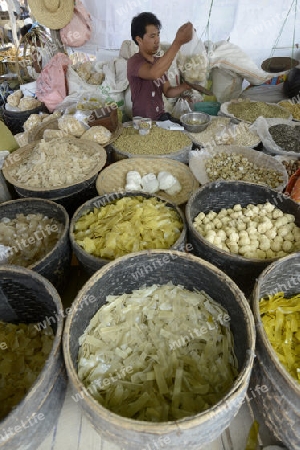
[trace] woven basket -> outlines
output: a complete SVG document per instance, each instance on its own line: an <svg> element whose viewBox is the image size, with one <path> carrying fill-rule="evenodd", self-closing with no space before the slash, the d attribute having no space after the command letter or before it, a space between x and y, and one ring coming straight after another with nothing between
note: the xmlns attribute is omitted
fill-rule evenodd
<svg viewBox="0 0 300 450"><path fill-rule="evenodd" d="M233 279L244 292L248 296L252 293L255 281L261 272L271 263L277 259L248 259L238 255L228 253L211 244L196 231L193 224L195 217L201 212L207 213L211 211L219 212L222 208L231 208L236 204L240 204L243 208L249 204L255 204L269 202L284 212L295 216L295 222L298 227L300 226L300 208L295 202L281 193L263 186L256 185L251 183L227 181L219 181L210 183L199 189L191 196L186 206L186 216L188 228L189 241L192 245L194 254L214 264L222 270Z"/></svg>
<svg viewBox="0 0 300 450"><path fill-rule="evenodd" d="M67 382L61 347L61 343L63 328L63 317L60 313L62 309L61 299L50 282L40 275L31 270L15 266L2 265L0 269L0 285L1 297L0 320L5 322L28 323L42 323L48 319L55 335L52 348L47 360L40 374L24 398L1 423L1 429L0 450L10 450L20 448L37 448L42 442L55 425L61 409L65 394ZM34 416L40 420L34 421Z"/></svg>
<svg viewBox="0 0 300 450"><path fill-rule="evenodd" d="M110 262L110 260L94 256L86 252L76 241L74 237L74 230L76 222L78 221L80 217L89 212L94 210L94 208L99 208L124 197L142 196L146 198L156 198L165 202L166 205L176 210L176 211L181 218L183 223L183 229L179 237L172 247L172 249L184 251L186 242L186 227L184 215L179 207L154 194L148 194L140 192L130 192L113 192L106 195L96 197L88 201L84 204L80 206L74 214L71 220L69 232L70 240L74 253L81 265L88 274L92 275L104 265Z"/></svg>
<svg viewBox="0 0 300 450"><path fill-rule="evenodd" d="M256 354L256 359L251 379L251 386L267 386L267 390L260 395L256 395L254 399L263 415L265 422L277 439L278 439L289 449L298 449L300 445L300 384L288 373L280 362L276 353L270 343L260 317L259 306L259 302L262 297L267 297L268 295L283 291L287 298L300 293L300 279L299 275L300 259L300 254L296 253L274 262L265 269L257 279L253 293L252 306L257 333Z"/></svg>
<svg viewBox="0 0 300 450"><path fill-rule="evenodd" d="M25 121L28 119L31 114L37 114L41 112L48 113L50 113L49 112L45 106L46 105L42 105L34 109L25 111L17 112L13 111L9 111L4 108L3 109L3 119L5 124L9 129L12 133L14 135L20 133L22 133L24 130L23 126Z"/></svg>
<svg viewBox="0 0 300 450"><path fill-rule="evenodd" d="M205 446L217 438L229 425L241 406L245 397L252 367L254 355L255 335L254 323L250 308L243 294L231 280L214 266L201 259L185 253L171 250L151 250L124 256L106 265L89 279L74 301L72 311L66 321L63 346L65 361L71 387L75 394L82 393L81 407L97 431L111 443L125 450L139 450L146 448L153 449L153 442L170 442L172 450L190 449L197 450ZM231 329L235 342L235 350L238 361L238 375L228 394L213 407L201 413L175 421L157 423L124 418L104 408L87 393L77 374L77 367L79 340L94 314L105 304L108 295L120 295L153 284L163 285L169 282L182 286L189 290L203 290L226 309L231 318ZM90 297L94 302L86 302Z"/></svg>
<svg viewBox="0 0 300 450"><path fill-rule="evenodd" d="M265 71L269 73L277 73L290 70L291 69L299 64L299 61L289 57L272 57L263 61L262 65L261 63L261 68Z"/></svg>
<svg viewBox="0 0 300 450"><path fill-rule="evenodd" d="M252 163L259 169L265 168L267 170L273 170L282 176L282 183L275 188L276 191L282 192L288 181L288 177L286 169L281 162L266 154L252 149L240 146L230 145L222 145L209 149L204 149L200 151L193 151L191 152L189 164L192 172L201 185L211 182L206 170L206 162L212 157L221 153L241 155L246 158L251 163ZM230 173L230 167L228 162L226 169L228 169L227 180L229 179ZM256 172L252 169L253 174Z"/></svg>
<svg viewBox="0 0 300 450"><path fill-rule="evenodd" d="M112 164L102 171L98 176L96 186L99 196L111 192L120 191L124 191L126 183L126 176L128 171L138 171L141 176L149 173L153 173L157 175L160 171L168 171L180 182L182 189L179 193L172 197L162 190L157 192L157 195L169 201L178 205L186 203L192 193L198 188L199 184L188 167L184 164L174 160L168 159L158 159L130 158Z"/></svg>
<svg viewBox="0 0 300 450"><path fill-rule="evenodd" d="M71 248L69 240L69 216L63 207L49 200L34 198L27 198L25 199L18 199L5 202L0 205L0 218L6 217L13 220L17 214L22 214L26 215L39 213L54 219L63 224L63 232L55 246L45 257L34 264L26 267L42 275L50 281L59 291L64 286L66 277L69 271L71 260ZM22 234L18 234L18 241L22 239ZM32 239L38 240L33 233Z"/></svg>
<svg viewBox="0 0 300 450"><path fill-rule="evenodd" d="M154 158L169 159L173 159L184 164L188 164L190 150L192 149L193 143L192 144L183 148L177 152L172 153L168 154L160 155L155 154L143 155L134 154L122 151L117 148L112 144L109 146L111 150L113 159L115 162L123 159L130 158L146 158L150 159Z"/></svg>
<svg viewBox="0 0 300 450"><path fill-rule="evenodd" d="M69 142L75 145L82 147L83 152L87 153L87 149L96 150L98 157L98 163L83 180L77 182L71 185L61 186L57 188L47 189L29 187L18 182L11 174L12 169L21 165L23 160L29 156L32 150L40 141L35 141L15 151L10 162L3 167L3 172L4 176L9 183L13 185L18 195L22 197L38 197L53 200L60 203L68 209L72 201L72 210L80 205L83 199L87 200L86 196L90 192L91 188L95 193L95 182L99 172L104 167L107 157L105 149L99 145L91 141L80 139L65 137L67 138L55 139L50 142L58 146L64 142Z"/></svg>
<svg viewBox="0 0 300 450"><path fill-rule="evenodd" d="M108 146L112 154L112 158L114 162L121 160L129 158L146 158L173 159L183 163L188 164L189 156L189 151L192 149L193 143L191 140L189 144L185 147L184 147L179 150L172 153L160 154L139 154L131 153L122 150L117 147L116 142ZM132 122L130 122L122 125L123 128L132 127ZM169 133L181 133L178 131L169 131ZM164 143L162 140L161 145L163 148ZM143 139L143 136L140 137Z"/></svg>

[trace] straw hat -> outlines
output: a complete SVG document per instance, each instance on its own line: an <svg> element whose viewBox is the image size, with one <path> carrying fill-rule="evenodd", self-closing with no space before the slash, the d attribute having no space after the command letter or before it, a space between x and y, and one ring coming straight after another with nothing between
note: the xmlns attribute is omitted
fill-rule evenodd
<svg viewBox="0 0 300 450"><path fill-rule="evenodd" d="M49 28L54 29L61 29L70 22L73 16L74 10L74 0L28 0L28 4L30 8L32 14L39 23Z"/></svg>

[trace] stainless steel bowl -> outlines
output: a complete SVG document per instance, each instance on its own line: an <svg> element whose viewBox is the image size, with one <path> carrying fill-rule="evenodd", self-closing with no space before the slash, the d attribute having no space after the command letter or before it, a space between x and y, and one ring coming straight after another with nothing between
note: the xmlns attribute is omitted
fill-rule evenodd
<svg viewBox="0 0 300 450"><path fill-rule="evenodd" d="M180 120L185 129L186 130L190 132L197 133L202 131L206 129L209 124L211 119L210 115L205 113L199 112L191 112L189 113L183 114L180 118Z"/></svg>

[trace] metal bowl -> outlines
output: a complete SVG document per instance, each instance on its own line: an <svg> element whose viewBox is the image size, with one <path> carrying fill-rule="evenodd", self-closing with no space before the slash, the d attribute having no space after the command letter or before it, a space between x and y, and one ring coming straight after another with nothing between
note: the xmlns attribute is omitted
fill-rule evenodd
<svg viewBox="0 0 300 450"><path fill-rule="evenodd" d="M205 113L199 112L191 112L189 113L183 114L180 118L180 120L185 129L186 130L190 132L197 133L198 133L205 130L209 124L211 119L210 115Z"/></svg>

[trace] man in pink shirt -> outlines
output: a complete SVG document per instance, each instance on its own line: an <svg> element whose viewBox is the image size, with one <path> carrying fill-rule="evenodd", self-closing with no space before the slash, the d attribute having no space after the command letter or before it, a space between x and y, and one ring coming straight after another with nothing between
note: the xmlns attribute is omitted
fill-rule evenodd
<svg viewBox="0 0 300 450"><path fill-rule="evenodd" d="M161 57L154 56L159 51L161 23L155 15L149 12L143 12L133 18L131 24L131 36L134 41L139 47L139 52L127 60L127 75L131 91L133 117L138 116L150 118L157 121L162 120L172 120L177 123L179 121L164 111L163 93L166 97L172 98L179 97L182 92L193 89L189 84L185 83L175 86L171 86L167 76L167 72L181 46L192 39L193 29L192 23L188 22L183 25L177 30L175 38L166 53Z"/></svg>

